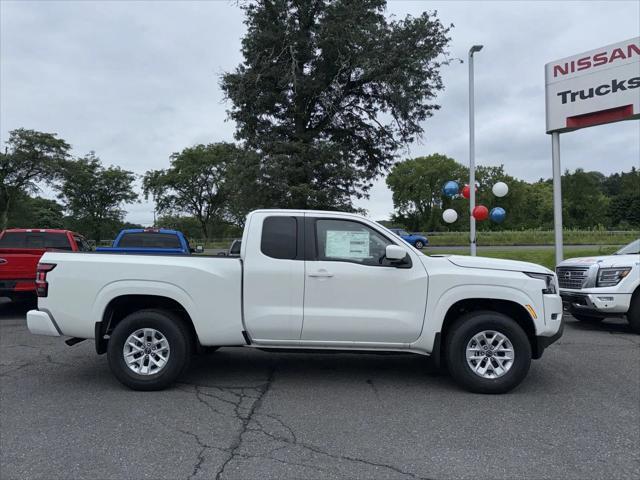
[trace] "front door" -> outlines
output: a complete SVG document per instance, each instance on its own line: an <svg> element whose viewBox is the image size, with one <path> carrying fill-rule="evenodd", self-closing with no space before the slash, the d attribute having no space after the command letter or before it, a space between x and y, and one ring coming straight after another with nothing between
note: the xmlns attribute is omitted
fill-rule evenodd
<svg viewBox="0 0 640 480"><path fill-rule="evenodd" d="M311 254L314 259L305 261L304 319L301 339L310 341L408 343L416 340L421 331L426 305L428 279L423 264L416 259L401 268L393 265L384 258L386 246L392 244L402 245L384 234L365 224L355 220L307 217L307 223L313 223L306 230L308 239L315 248Z"/></svg>

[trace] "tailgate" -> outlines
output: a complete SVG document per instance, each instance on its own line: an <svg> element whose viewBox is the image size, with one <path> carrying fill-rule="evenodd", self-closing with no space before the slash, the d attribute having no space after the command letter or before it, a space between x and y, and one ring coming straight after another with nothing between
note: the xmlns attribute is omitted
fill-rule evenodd
<svg viewBox="0 0 640 480"><path fill-rule="evenodd" d="M19 249L0 249L0 281L13 280L35 280L37 263L38 263L45 250Z"/></svg>

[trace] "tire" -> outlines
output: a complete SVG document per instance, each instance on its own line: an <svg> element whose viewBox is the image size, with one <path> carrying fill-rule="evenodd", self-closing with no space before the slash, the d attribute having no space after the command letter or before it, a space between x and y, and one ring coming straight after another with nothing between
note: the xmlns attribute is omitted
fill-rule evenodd
<svg viewBox="0 0 640 480"><path fill-rule="evenodd" d="M182 319L169 311L150 309L133 312L118 323L110 337L107 349L108 360L111 371L120 382L133 390L150 391L164 389L173 383L187 368L191 357L193 342L189 331ZM155 341L149 341L147 334L152 331L159 333L153 337ZM136 338L132 341L138 349L146 348L141 352L131 346L130 340L132 335ZM130 367L125 360L126 352L128 358L135 363ZM149 350L152 343L158 346L156 351ZM145 354L155 361L140 358Z"/></svg>
<svg viewBox="0 0 640 480"><path fill-rule="evenodd" d="M200 349L201 351L199 353L206 355L212 354L216 352L220 347L221 346L204 346L200 347Z"/></svg>
<svg viewBox="0 0 640 480"><path fill-rule="evenodd" d="M640 291L638 288L633 295L631 300L630 307L626 315L628 323L629 323L633 331L640 334Z"/></svg>
<svg viewBox="0 0 640 480"><path fill-rule="evenodd" d="M494 394L505 393L516 387L527 376L532 356L531 345L525 332L513 319L501 313L490 311L469 312L459 318L447 333L445 353L449 370L455 381L463 388L474 393ZM477 352L480 360L467 360L467 349L469 345L478 347ZM484 349L482 343L475 342L474 337L487 331L486 344L489 348ZM484 354L491 346L498 344L501 339L501 349ZM479 370L485 369L484 376L472 370L472 365L478 366ZM507 360L509 343L513 353L511 361ZM503 371L494 366L504 366ZM491 367L487 366L491 361Z"/></svg>
<svg viewBox="0 0 640 480"><path fill-rule="evenodd" d="M424 247L424 243L422 241L418 240L417 240L414 245L416 249L422 249Z"/></svg>
<svg viewBox="0 0 640 480"><path fill-rule="evenodd" d="M577 320L581 322L590 323L599 323L605 318L603 317L586 315L584 314L577 314L571 313L571 316Z"/></svg>

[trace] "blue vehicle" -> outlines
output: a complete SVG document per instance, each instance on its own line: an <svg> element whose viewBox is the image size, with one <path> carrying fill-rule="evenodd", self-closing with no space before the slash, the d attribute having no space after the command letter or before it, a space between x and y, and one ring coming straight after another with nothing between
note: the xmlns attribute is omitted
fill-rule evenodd
<svg viewBox="0 0 640 480"><path fill-rule="evenodd" d="M96 248L97 252L158 254L171 255L188 255L192 253L203 253L203 247L199 245L196 249L191 248L188 241L181 231L159 228L146 228L144 229L126 229L121 231L113 242L112 247L102 247Z"/></svg>
<svg viewBox="0 0 640 480"><path fill-rule="evenodd" d="M417 234L411 234L402 229L392 228L388 229L399 236L408 243L418 249L421 249L428 244L428 239L424 236Z"/></svg>

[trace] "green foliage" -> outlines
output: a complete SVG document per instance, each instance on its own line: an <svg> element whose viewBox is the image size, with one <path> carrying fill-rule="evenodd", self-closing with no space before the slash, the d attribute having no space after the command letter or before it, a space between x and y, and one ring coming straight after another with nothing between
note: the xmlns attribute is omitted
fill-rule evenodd
<svg viewBox="0 0 640 480"><path fill-rule="evenodd" d="M468 169L452 159L438 154L406 160L395 164L387 178L387 184L392 191L395 211L392 223L414 231L464 231L469 229L469 201L461 197L450 199L442 195L441 190L447 180L456 180L462 187L468 180ZM567 171L562 178L563 206L563 221L565 228L582 230L597 228L620 229L627 230L640 228L640 172L633 167L630 172L617 173L607 177L599 172L589 172L579 169L572 173ZM489 221L477 222L478 232L508 230L544 230L553 228L553 188L550 180L542 180L532 183L523 182L505 173L503 166L494 167L477 166L476 177L479 186L475 203L484 205L490 209L499 205L507 211L506 223L500 225ZM454 208L459 214L458 221L449 225L442 221L441 214L444 208ZM504 181L509 187L509 193L503 198L494 197L491 188L497 181Z"/></svg>
<svg viewBox="0 0 640 480"><path fill-rule="evenodd" d="M190 239L198 240L202 239L202 233L199 221L195 217L186 216L164 215L159 218L155 224L159 227L173 229L181 231ZM242 228L236 225L219 221L215 221L208 225L208 230L210 237L221 238L237 237L242 236Z"/></svg>
<svg viewBox="0 0 640 480"><path fill-rule="evenodd" d="M616 186L610 194L610 198L608 214L612 223L618 225L622 228L627 228L640 225L640 172L634 166L631 171L627 173L615 174L605 179L604 187L606 192L607 187L614 183Z"/></svg>
<svg viewBox="0 0 640 480"><path fill-rule="evenodd" d="M13 207L9 210L7 228L32 228L37 226L39 228L64 228L64 223L63 206L54 200L47 199L39 197L31 197L25 193L19 193L12 203Z"/></svg>
<svg viewBox="0 0 640 480"><path fill-rule="evenodd" d="M6 228L7 224L9 211L16 198L25 193L38 191L38 182L51 182L57 177L60 170L60 164L67 158L70 147L64 140L56 138L56 134L46 133L21 128L9 132L9 138L6 143L6 149L4 153L0 153L0 230Z"/></svg>
<svg viewBox="0 0 640 480"><path fill-rule="evenodd" d="M501 231L485 231L478 239L479 246L505 246L550 245L554 244L554 232L550 230L503 230ZM563 236L565 245L624 245L638 238L640 231L575 230L564 229ZM429 246L464 246L469 244L469 231L451 231L447 232L432 233L429 237Z"/></svg>
<svg viewBox="0 0 640 480"><path fill-rule="evenodd" d="M421 136L423 123L438 107L432 100L443 87L439 72L441 65L446 64L449 28L444 27L434 13L424 13L417 18L387 19L384 14L385 0L272 0L246 3L243 7L246 14L247 33L242 42L243 62L233 72L223 75L221 85L227 97L233 104L229 114L238 126L236 137L261 154L258 176L264 206L353 210L352 199L365 197L374 178L389 168L399 147Z"/></svg>
<svg viewBox="0 0 640 480"><path fill-rule="evenodd" d="M608 223L608 199L604 194L602 187L602 181L604 177L600 172L586 172L581 168L577 168L574 173L566 171L562 178L563 206L563 223L568 228L585 228L597 225L604 225Z"/></svg>
<svg viewBox="0 0 640 480"><path fill-rule="evenodd" d="M156 204L156 209L160 214L171 215L186 213L198 220L202 236L209 238L213 221L222 222L231 221L241 225L247 213L256 207L260 197L260 189L254 174L259 164L259 158L255 153L242 149L232 143L217 143L206 145L195 145L171 156L171 164L168 169L149 171L144 175L143 184L145 198L152 196Z"/></svg>
<svg viewBox="0 0 640 480"><path fill-rule="evenodd" d="M393 200L398 216L409 229L416 230L423 229L429 231L436 230L440 224L440 215L443 209L450 208L453 201L442 193L443 185L449 180L457 181L460 185L464 185L464 178L468 177L468 169L450 158L439 154L434 154L429 156L406 160L395 165L387 177L386 182L393 193Z"/></svg>
<svg viewBox="0 0 640 480"><path fill-rule="evenodd" d="M100 241L105 224L120 224L125 214L121 207L123 203L129 203L137 200L137 194L133 191L134 174L118 167L104 168L96 155L92 152L83 158L65 162L62 174L62 182L56 187L60 193L58 197L62 200L66 209L75 220L86 226L85 231L89 230L93 239Z"/></svg>

